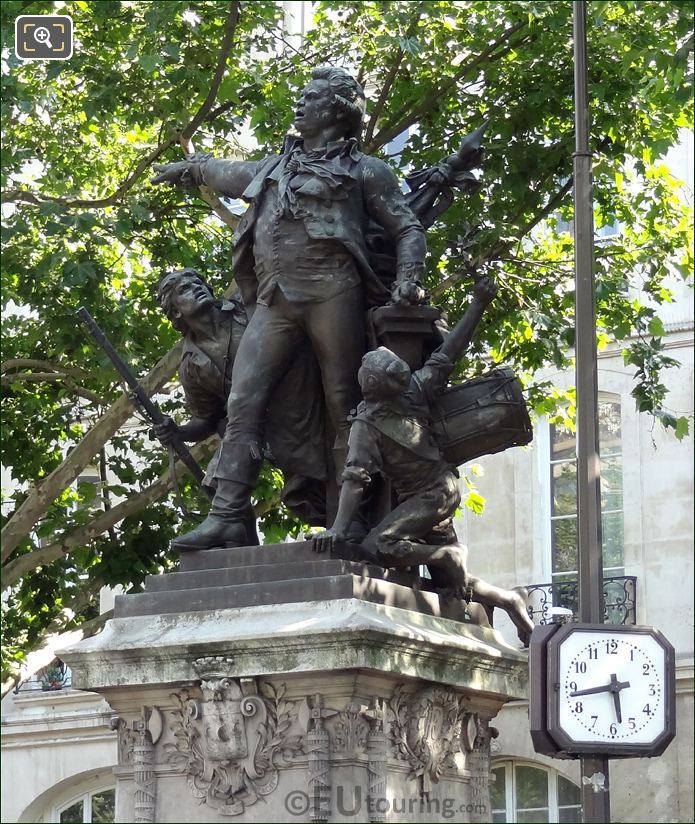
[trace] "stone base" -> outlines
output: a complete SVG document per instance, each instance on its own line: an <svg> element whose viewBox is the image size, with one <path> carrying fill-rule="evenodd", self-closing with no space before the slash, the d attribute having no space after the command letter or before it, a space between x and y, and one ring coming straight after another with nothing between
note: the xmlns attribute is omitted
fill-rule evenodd
<svg viewBox="0 0 695 824"><path fill-rule="evenodd" d="M73 671L73 685L102 693L118 715L117 820L171 822L256 821L489 821L489 723L506 701L526 696L527 655L506 645L493 629L473 624L460 605L444 602L424 584L414 592L407 576L337 558L318 559L304 543L268 547L205 551L183 557L181 571L149 579L145 594L121 597L102 633L60 653Z"/></svg>

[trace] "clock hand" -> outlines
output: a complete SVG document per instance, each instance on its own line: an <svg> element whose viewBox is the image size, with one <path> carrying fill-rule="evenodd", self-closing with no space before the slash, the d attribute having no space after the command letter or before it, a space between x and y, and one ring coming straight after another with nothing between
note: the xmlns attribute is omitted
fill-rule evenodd
<svg viewBox="0 0 695 824"><path fill-rule="evenodd" d="M630 686L630 682L621 682L617 680L617 674L611 674L611 683L600 686L576 691L570 693L570 697L574 697L605 692L610 692L616 695L623 689Z"/></svg>
<svg viewBox="0 0 695 824"><path fill-rule="evenodd" d="M620 698L620 692L622 689L630 686L629 682L619 682L617 679L617 675L613 673L610 677L611 681L610 687L613 699L614 706L618 723L622 723L622 718Z"/></svg>
<svg viewBox="0 0 695 824"><path fill-rule="evenodd" d="M601 686L580 690L575 691L570 693L570 697L574 697L600 693L605 692L611 692L612 690L611 684L607 684Z"/></svg>

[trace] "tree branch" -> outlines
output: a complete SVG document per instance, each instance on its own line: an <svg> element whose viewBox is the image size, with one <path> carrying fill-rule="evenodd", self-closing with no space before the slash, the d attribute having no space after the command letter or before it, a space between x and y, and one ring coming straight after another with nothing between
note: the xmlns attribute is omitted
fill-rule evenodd
<svg viewBox="0 0 695 824"><path fill-rule="evenodd" d="M125 519L163 497L173 487L173 479L168 469L156 481L144 490L107 510L101 511L90 523L80 526L65 534L47 546L35 548L28 553L19 556L3 567L3 587L13 586L26 574L37 567L54 561L87 544ZM215 435L191 449L191 454L198 460L211 455L216 437ZM174 467L178 478L187 471L182 461L177 461Z"/></svg>
<svg viewBox="0 0 695 824"><path fill-rule="evenodd" d="M2 202L25 202L36 206L46 201L58 203L68 208L104 208L114 205L131 189L146 170L169 148L176 143L180 134L190 138L209 113L218 91L225 69L239 15L239 3L234 0L230 4L230 10L220 51L218 64L209 93L200 108L187 124L179 133L175 133L161 143L139 162L135 169L119 186L111 195L96 199L74 199L37 193L21 189L10 190Z"/></svg>
<svg viewBox="0 0 695 824"><path fill-rule="evenodd" d="M389 142L429 111L436 107L464 76L487 60L497 59L501 54L495 56L494 52L514 34L529 23L527 21L520 21L507 29L495 41L476 57L470 61L463 63L455 74L451 77L438 89L422 97L421 102L409 110L405 105L392 119L392 125L385 126L366 146L365 151L372 152Z"/></svg>
<svg viewBox="0 0 695 824"><path fill-rule="evenodd" d="M517 239L522 238L551 213L558 208L564 198L571 189L573 184L573 180L571 176L556 193L551 197L543 208L536 213L520 228ZM511 242L505 242L494 246L477 257L473 267L475 270L485 263L498 258L511 246ZM462 280L468 273L464 272L456 272L438 283L430 292L431 298L436 298Z"/></svg>
<svg viewBox="0 0 695 824"><path fill-rule="evenodd" d="M4 565L2 577L3 587L11 587L20 581L23 576L40 566L50 563L84 546L128 517L133 515L166 495L173 486L172 476L168 470L150 486L119 504L103 511L88 524L83 525L65 534L49 545L35 548ZM191 454L199 461L207 457L212 453L217 441L217 436L212 436L191 448ZM255 508L256 519L262 517L281 501L279 492L268 500L260 501ZM178 478L187 471L182 461L176 461L175 472Z"/></svg>
<svg viewBox="0 0 695 824"><path fill-rule="evenodd" d="M181 138L187 140L191 138L210 111L216 99L217 94L226 69L226 65L239 17L239 3L233 0L229 5L229 10L224 35L220 49L217 65L208 94L198 111L187 125L181 131Z"/></svg>
<svg viewBox="0 0 695 824"><path fill-rule="evenodd" d="M32 652L51 642L51 636L55 636L65 631L65 625L73 619L75 614L83 610L98 593L105 584L102 578L95 578L84 586L77 588L73 597L60 612L44 629L35 641ZM82 633L82 639L89 637L99 631L107 620L113 616L113 610L110 610L82 623L78 628ZM10 689L14 689L34 673L28 672L22 677L21 663L16 661L12 663L16 668L2 684L2 697L6 696Z"/></svg>
<svg viewBox="0 0 695 824"><path fill-rule="evenodd" d="M15 369L32 368L61 373L70 375L76 378L85 379L90 377L88 372L79 368L70 365L58 364L43 360L24 358L18 358L14 359L10 359L0 364L0 374L4 374Z"/></svg>
<svg viewBox="0 0 695 824"><path fill-rule="evenodd" d="M77 477L101 448L134 413L134 406L128 395L123 394L95 424L58 467L38 486L31 491L26 499L8 520L0 534L2 541L1 558L3 562L8 558L23 538L27 536L35 524L50 505ZM181 344L179 341L155 366L140 383L148 394L154 394L172 377L180 361Z"/></svg>
<svg viewBox="0 0 695 824"><path fill-rule="evenodd" d="M80 386L76 384L73 378L68 375L54 372L16 372L2 375L0 382L2 386L10 386L16 382L33 382L64 383L78 395L95 404L103 404L104 400L100 395Z"/></svg>
<svg viewBox="0 0 695 824"><path fill-rule="evenodd" d="M374 107L365 132L364 142L367 146L371 143L378 118L383 108L401 65L405 53L403 48L399 47L395 58L382 87L377 101ZM421 1L417 7L406 32L405 37L408 39L412 37L417 29L417 26L422 13L423 4Z"/></svg>

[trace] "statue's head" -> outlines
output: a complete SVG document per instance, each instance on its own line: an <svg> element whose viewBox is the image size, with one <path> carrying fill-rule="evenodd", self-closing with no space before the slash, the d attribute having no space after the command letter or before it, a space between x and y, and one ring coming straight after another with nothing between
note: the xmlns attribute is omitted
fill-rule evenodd
<svg viewBox="0 0 695 824"><path fill-rule="evenodd" d="M411 377L411 371L407 363L386 347L380 347L377 349L369 352L363 357L361 366L358 373L358 378L363 397L369 401L387 400L400 394L408 388Z"/></svg>
<svg viewBox="0 0 695 824"><path fill-rule="evenodd" d="M158 284L157 295L157 300L162 309L173 325L182 334L186 333L191 319L210 309L215 303L214 294L211 287L197 271L191 268L185 268L164 275Z"/></svg>
<svg viewBox="0 0 695 824"><path fill-rule="evenodd" d="M338 119L344 126L342 137L346 138L359 137L365 110L365 96L362 87L348 72L341 68L324 65L313 70L312 79L303 90L296 109L295 127L302 135L334 124Z"/></svg>

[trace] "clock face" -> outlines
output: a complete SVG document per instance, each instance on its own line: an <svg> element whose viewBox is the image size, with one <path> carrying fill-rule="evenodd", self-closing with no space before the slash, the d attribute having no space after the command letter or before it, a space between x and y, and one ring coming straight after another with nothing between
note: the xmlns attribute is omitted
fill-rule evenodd
<svg viewBox="0 0 695 824"><path fill-rule="evenodd" d="M666 650L651 634L607 630L573 631L563 639L559 649L557 672L557 691L556 701L558 726L571 741L579 743L596 743L620 745L650 745L667 729Z"/></svg>

